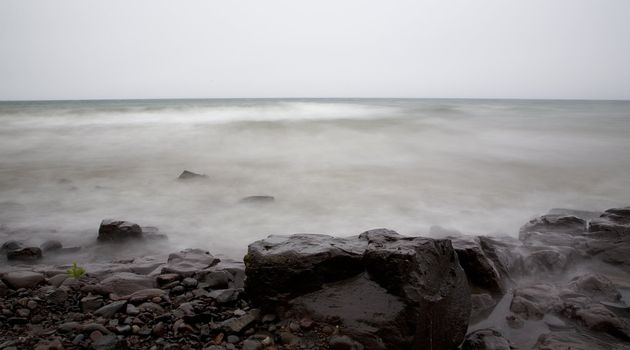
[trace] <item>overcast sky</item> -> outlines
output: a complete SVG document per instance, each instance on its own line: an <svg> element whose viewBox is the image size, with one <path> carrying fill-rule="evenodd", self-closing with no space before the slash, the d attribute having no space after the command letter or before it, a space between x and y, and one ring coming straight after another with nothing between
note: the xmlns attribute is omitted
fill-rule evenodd
<svg viewBox="0 0 630 350"><path fill-rule="evenodd" d="M630 0L442 0L430 1L304 0L148 1L30 0L0 0L0 100L26 99L159 98L230 97L417 97L630 99Z"/></svg>

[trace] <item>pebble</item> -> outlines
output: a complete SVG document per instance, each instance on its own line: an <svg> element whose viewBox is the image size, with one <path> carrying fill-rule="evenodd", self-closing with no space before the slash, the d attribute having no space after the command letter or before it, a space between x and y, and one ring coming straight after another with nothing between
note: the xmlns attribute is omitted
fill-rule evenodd
<svg viewBox="0 0 630 350"><path fill-rule="evenodd" d="M182 284L185 287L189 288L193 288L197 286L198 282L196 279L189 277L183 279Z"/></svg>

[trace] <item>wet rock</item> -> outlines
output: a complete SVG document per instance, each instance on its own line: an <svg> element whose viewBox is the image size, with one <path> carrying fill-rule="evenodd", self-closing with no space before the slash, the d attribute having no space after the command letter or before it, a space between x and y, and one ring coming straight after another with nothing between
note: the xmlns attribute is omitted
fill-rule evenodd
<svg viewBox="0 0 630 350"><path fill-rule="evenodd" d="M608 278L603 275L594 273L586 273L572 279L567 286L574 291L585 295L597 301L619 302L621 299L621 295L616 287Z"/></svg>
<svg viewBox="0 0 630 350"><path fill-rule="evenodd" d="M33 288L44 281L44 276L43 274L30 271L14 271L4 274L2 277L2 281L10 287L14 289L25 288Z"/></svg>
<svg viewBox="0 0 630 350"><path fill-rule="evenodd" d="M463 236L451 239L454 248L457 253L460 264L464 270L471 287L492 293L494 295L502 295L505 291L503 283L503 279L499 271L495 266L495 262L488 258L482 248L477 237L472 237Z"/></svg>
<svg viewBox="0 0 630 350"><path fill-rule="evenodd" d="M265 204L272 203L276 200L273 196L263 195L253 195L255 196L250 196L242 198L239 202L241 203L248 204Z"/></svg>
<svg viewBox="0 0 630 350"><path fill-rule="evenodd" d="M563 249L545 249L532 252L531 254L524 259L524 266L529 273L534 275L544 273L560 273L566 271L570 265L574 263L577 255L572 248L565 248Z"/></svg>
<svg viewBox="0 0 630 350"><path fill-rule="evenodd" d="M222 323L222 326L228 331L236 333L239 333L245 329L253 323L259 318L260 314L260 310L256 309L252 309L246 314L240 317L236 318L232 318L227 320Z"/></svg>
<svg viewBox="0 0 630 350"><path fill-rule="evenodd" d="M156 277L156 281L158 285L159 286L163 286L169 284L173 282L179 281L183 278L178 274L174 273L170 273L168 274L162 274Z"/></svg>
<svg viewBox="0 0 630 350"><path fill-rule="evenodd" d="M173 327L173 332L175 337L181 336L187 334L194 333L195 331L193 327L182 320L181 319L174 322Z"/></svg>
<svg viewBox="0 0 630 350"><path fill-rule="evenodd" d="M246 290L253 300L263 304L272 301L282 301L301 294L319 289L324 283L338 281L358 274L364 270L362 263L363 253L367 247L367 240L336 238L324 235L301 234L289 236L273 236L249 245L245 261L247 278L245 284Z"/></svg>
<svg viewBox="0 0 630 350"><path fill-rule="evenodd" d="M98 332L102 334L110 334L111 332L106 328L102 325L97 323L88 323L81 326L80 327L81 332L84 333L88 334L89 333Z"/></svg>
<svg viewBox="0 0 630 350"><path fill-rule="evenodd" d="M72 332L80 327L80 324L77 322L66 322L58 326L57 330L61 333L68 333Z"/></svg>
<svg viewBox="0 0 630 350"><path fill-rule="evenodd" d="M579 234L585 232L587 227L585 220L575 216L567 215L547 214L531 220L520 229L520 235L531 232L538 232L543 233L548 232L574 234Z"/></svg>
<svg viewBox="0 0 630 350"><path fill-rule="evenodd" d="M99 229L98 238L98 242L120 242L132 239L142 239L142 230L140 226L132 222L110 219L106 219L101 222Z"/></svg>
<svg viewBox="0 0 630 350"><path fill-rule="evenodd" d="M55 338L57 339L49 340L43 340L38 343L35 347L34 349L37 350L63 350L64 348L60 339Z"/></svg>
<svg viewBox="0 0 630 350"><path fill-rule="evenodd" d="M10 251L7 252L7 259L9 260L32 261L37 260L42 258L42 252L40 248L36 247L28 247L24 248Z"/></svg>
<svg viewBox="0 0 630 350"><path fill-rule="evenodd" d="M103 301L102 297L98 296L94 296L88 295L90 296L83 297L80 301L81 310L85 313L91 312L96 310L102 307L103 305Z"/></svg>
<svg viewBox="0 0 630 350"><path fill-rule="evenodd" d="M68 274L64 273L62 274L58 274L48 279L47 283L55 287L58 287L69 277Z"/></svg>
<svg viewBox="0 0 630 350"><path fill-rule="evenodd" d="M252 339L248 339L244 341L243 344L242 350L262 350L264 346L263 345L260 341Z"/></svg>
<svg viewBox="0 0 630 350"><path fill-rule="evenodd" d="M116 301L106 305L100 308L94 312L95 315L104 317L105 318L111 318L125 306L126 302L127 301L124 300L120 301Z"/></svg>
<svg viewBox="0 0 630 350"><path fill-rule="evenodd" d="M510 342L506 339L503 336L498 330L492 329L481 329L467 335L461 348L463 350L511 350Z"/></svg>
<svg viewBox="0 0 630 350"><path fill-rule="evenodd" d="M225 271L209 271L199 276L199 282L206 284L208 288L217 289L225 289L229 287L229 283L232 278L232 276L229 272Z"/></svg>
<svg viewBox="0 0 630 350"><path fill-rule="evenodd" d="M332 335L329 340L329 344L332 350L361 350L365 347L346 335Z"/></svg>
<svg viewBox="0 0 630 350"><path fill-rule="evenodd" d="M170 254L168 258L167 265L163 267L161 273L164 274L177 274L184 277L192 277L199 271L215 265L220 262L220 259L216 258L208 252L200 249L187 249L177 253Z"/></svg>
<svg viewBox="0 0 630 350"><path fill-rule="evenodd" d="M163 289L149 288L147 289L143 289L135 292L128 296L121 298L127 300L132 303L138 303L149 300L155 298L160 298L165 297L166 293Z"/></svg>
<svg viewBox="0 0 630 350"><path fill-rule="evenodd" d="M554 285L540 283L528 287L518 288L513 291L513 298L509 309L516 314L527 320L531 319L536 320L542 319L545 313L553 311L558 311L556 306L561 304L557 289Z"/></svg>
<svg viewBox="0 0 630 350"><path fill-rule="evenodd" d="M95 340L92 344L92 348L95 350L114 350L118 348L118 342L119 344L118 338L114 335L109 334L111 335L104 335Z"/></svg>
<svg viewBox="0 0 630 350"><path fill-rule="evenodd" d="M151 302L146 302L138 306L138 309L142 312L150 312L154 314L162 314L164 313L164 309L159 305Z"/></svg>
<svg viewBox="0 0 630 350"><path fill-rule="evenodd" d="M244 291L241 289L225 289L221 290L215 290L209 293L209 297L215 299L218 303L223 304L235 301L239 298L240 294Z"/></svg>
<svg viewBox="0 0 630 350"><path fill-rule="evenodd" d="M195 173L187 170L185 170L178 176L178 180L188 180L199 179L203 179L207 178L207 175Z"/></svg>
<svg viewBox="0 0 630 350"><path fill-rule="evenodd" d="M123 296L130 295L141 290L152 288L154 288L155 279L151 277L127 272L119 272L110 275L100 282L100 286L119 296Z"/></svg>
<svg viewBox="0 0 630 350"><path fill-rule="evenodd" d="M3 297L5 297L10 291L9 287L1 280L0 281L0 298Z"/></svg>
<svg viewBox="0 0 630 350"><path fill-rule="evenodd" d="M182 285L187 288L192 288L196 287L198 283L197 280L193 278L187 277L182 280Z"/></svg>
<svg viewBox="0 0 630 350"><path fill-rule="evenodd" d="M4 242L0 247L0 250L5 251L12 251L22 249L23 247L22 243L18 241L12 240Z"/></svg>
<svg viewBox="0 0 630 350"><path fill-rule="evenodd" d="M456 253L448 240L436 240L401 236L392 231L380 229L366 232L357 237L343 239L322 235L274 236L251 244L245 260L247 277L246 284L248 295L255 299L281 301L294 296L289 305L292 311L317 321L338 319L347 334L361 341L368 348L429 348L431 343L434 348L453 349L463 341L470 314L470 292L464 271L460 267Z"/></svg>
<svg viewBox="0 0 630 350"><path fill-rule="evenodd" d="M405 328L390 323L401 334L390 333L381 337L386 344L401 344L403 348L411 346L415 348L426 348L431 347L448 349L457 347L465 336L471 309L470 292L465 274L458 261L457 255L449 240L432 240L418 237L414 238L401 236L393 232L385 232L381 230L372 230L360 235L370 242L362 260L370 277L390 293L399 297L405 302ZM363 345L368 345L361 337Z"/></svg>
<svg viewBox="0 0 630 350"><path fill-rule="evenodd" d="M471 294L471 319L478 319L480 316L485 314L485 312L490 310L496 306L497 302L491 295L484 293L480 294Z"/></svg>
<svg viewBox="0 0 630 350"><path fill-rule="evenodd" d="M561 332L554 332L541 335L538 339L535 348L539 350L613 350L626 350L630 347L622 346L617 346L612 343L604 341L587 334L580 333L573 331L565 331Z"/></svg>
<svg viewBox="0 0 630 350"><path fill-rule="evenodd" d="M48 240L46 241L40 245L40 249L44 252L56 251L62 249L63 247L62 243L60 241L56 240Z"/></svg>

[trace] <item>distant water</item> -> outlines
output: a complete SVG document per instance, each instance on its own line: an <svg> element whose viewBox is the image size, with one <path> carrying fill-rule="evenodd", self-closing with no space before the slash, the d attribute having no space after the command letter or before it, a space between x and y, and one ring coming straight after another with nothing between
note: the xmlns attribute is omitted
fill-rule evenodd
<svg viewBox="0 0 630 350"><path fill-rule="evenodd" d="M271 234L314 233L353 235L372 228L387 227L408 235L427 235L433 225L474 233L515 235L524 221L553 207L600 210L630 204L630 102L469 100L321 99L272 100L164 100L41 102L0 102L0 242L10 238L37 243L45 238L58 237L67 245L88 245L94 241L101 218L121 218L156 227L171 237L168 248L201 247L220 254L241 257L248 243ZM276 203L259 206L238 204L240 198L252 195L275 195ZM207 180L183 183L175 180L184 169L209 175ZM120 254L141 254L145 251L136 247Z"/></svg>

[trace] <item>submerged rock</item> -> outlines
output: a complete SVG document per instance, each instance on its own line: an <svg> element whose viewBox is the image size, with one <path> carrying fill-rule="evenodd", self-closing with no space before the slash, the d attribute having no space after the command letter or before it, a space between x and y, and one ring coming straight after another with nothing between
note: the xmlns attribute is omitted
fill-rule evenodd
<svg viewBox="0 0 630 350"><path fill-rule="evenodd" d="M239 202L241 203L248 204L264 204L271 203L275 201L275 197L267 195L253 195L255 196L250 196L242 198Z"/></svg>
<svg viewBox="0 0 630 350"><path fill-rule="evenodd" d="M28 247L24 248L10 251L7 252L7 259L10 260L31 261L41 259L42 257L42 249L35 247Z"/></svg>
<svg viewBox="0 0 630 350"><path fill-rule="evenodd" d="M195 173L187 170L185 170L178 176L178 180L183 180L200 179L207 178L207 176L208 175Z"/></svg>
<svg viewBox="0 0 630 350"><path fill-rule="evenodd" d="M106 219L101 222L98 235L98 241L103 242L120 242L132 239L142 239L142 230L140 226L134 223L126 221Z"/></svg>
<svg viewBox="0 0 630 350"><path fill-rule="evenodd" d="M40 249L44 252L60 250L64 247L63 246L61 242L57 240L48 240L46 241L40 245Z"/></svg>

